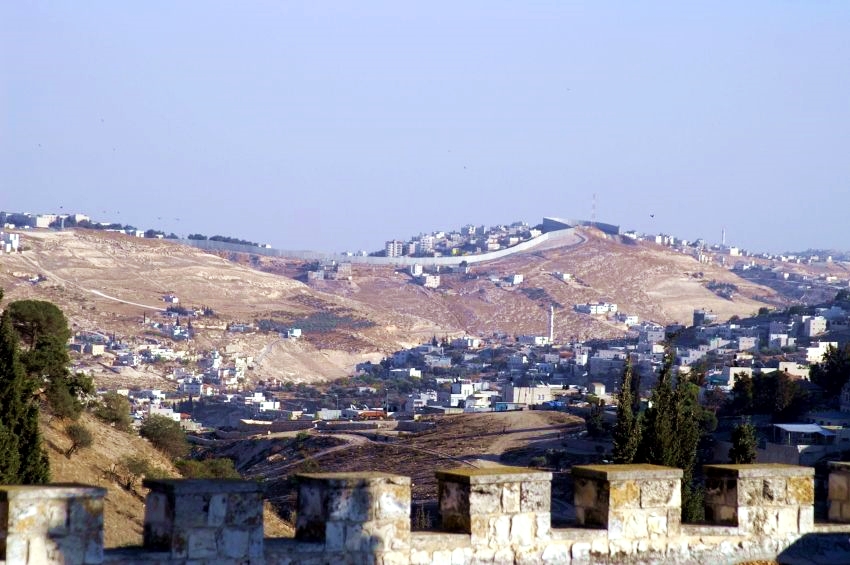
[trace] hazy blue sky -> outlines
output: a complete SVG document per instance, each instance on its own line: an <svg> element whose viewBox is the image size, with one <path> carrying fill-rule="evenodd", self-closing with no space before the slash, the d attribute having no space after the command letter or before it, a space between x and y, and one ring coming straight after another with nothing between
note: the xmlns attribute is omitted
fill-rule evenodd
<svg viewBox="0 0 850 565"><path fill-rule="evenodd" d="M429 1L181 2L0 2L0 211L81 211L95 218L179 232L232 235L291 249L380 249L384 240L473 223L539 222L544 215L590 219L595 192L598 219L635 229L717 241L724 226L729 244L771 251L812 247L850 248L850 3L846 1L648 2Z"/></svg>

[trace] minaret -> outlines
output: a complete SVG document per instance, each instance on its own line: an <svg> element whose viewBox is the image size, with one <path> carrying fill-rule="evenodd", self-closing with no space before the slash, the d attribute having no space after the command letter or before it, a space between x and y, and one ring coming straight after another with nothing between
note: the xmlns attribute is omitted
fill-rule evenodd
<svg viewBox="0 0 850 565"><path fill-rule="evenodd" d="M549 326L549 342L550 344L554 343L554 305L550 305Z"/></svg>
<svg viewBox="0 0 850 565"><path fill-rule="evenodd" d="M726 235L725 228L722 228L722 234L721 243L724 248L726 244Z"/></svg>

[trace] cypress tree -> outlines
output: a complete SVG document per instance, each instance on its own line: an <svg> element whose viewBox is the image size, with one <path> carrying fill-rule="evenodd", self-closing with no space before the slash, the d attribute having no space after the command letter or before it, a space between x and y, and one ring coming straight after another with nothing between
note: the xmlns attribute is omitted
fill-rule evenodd
<svg viewBox="0 0 850 565"><path fill-rule="evenodd" d="M613 434L613 457L614 463L624 464L634 462L641 440L641 425L639 414L636 409L639 400L636 389L631 359L627 358L620 390L617 397L617 419Z"/></svg>
<svg viewBox="0 0 850 565"><path fill-rule="evenodd" d="M0 318L0 482L7 484L41 484L49 481L49 463L45 452L42 447L41 437L38 426L38 410L33 397L33 383L27 376L19 358L18 339L12 325L8 310Z"/></svg>
<svg viewBox="0 0 850 565"><path fill-rule="evenodd" d="M733 429L732 436L732 446L729 451L729 455L730 463L737 464L747 464L756 462L757 452L756 454L757 442L755 428L749 421L744 421Z"/></svg>
<svg viewBox="0 0 850 565"><path fill-rule="evenodd" d="M679 375L678 381L674 387L672 374L673 356L668 350L657 384L652 393L650 406L645 413L640 446L636 460L640 462L679 468L683 470L682 487L682 497L683 519L690 521L700 520L702 513L702 501L701 492L692 485L699 441L701 436L701 408L698 402L698 388L687 375Z"/></svg>

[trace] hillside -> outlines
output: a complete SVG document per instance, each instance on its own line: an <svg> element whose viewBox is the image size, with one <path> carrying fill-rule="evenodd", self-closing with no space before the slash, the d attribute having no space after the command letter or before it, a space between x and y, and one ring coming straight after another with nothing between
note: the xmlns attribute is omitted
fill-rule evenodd
<svg viewBox="0 0 850 565"><path fill-rule="evenodd" d="M216 316L195 321L199 331L190 348L197 351L213 348L255 357L256 374L290 380L321 379L345 376L357 362L380 360L383 354L402 347L417 335L428 336L443 330L424 318L394 315L391 321L361 303L317 291L293 279L255 270L207 253L167 241L134 238L118 234L81 230L58 232L34 231L25 233L26 252L0 256L0 286L6 289L7 300L34 299L50 300L62 308L75 330L83 329L140 339L148 333L141 324L144 315L150 317L167 306L161 297L168 292L178 295L182 305L213 308ZM328 320L338 325L337 331L311 334L298 343L280 339L276 333L231 334L224 330L228 322L250 322L269 318L283 324L312 319L318 325ZM95 366L93 370L107 380L114 376ZM29 282L39 274L44 278L40 283Z"/></svg>
<svg viewBox="0 0 850 565"><path fill-rule="evenodd" d="M107 489L104 507L104 530L106 547L141 545L144 521L144 499L146 492L138 478L132 481L133 487L126 486L131 476L121 462L130 457L140 457L166 477L180 478L179 474L167 458L151 446L149 442L135 434L121 432L84 413L80 420L92 433L95 441L90 448L82 449L68 458L64 455L70 444L64 432L65 422L55 419L42 418L41 425L45 445L50 459L51 481L55 483L81 483ZM264 516L267 535L274 536L292 535L292 529L268 508Z"/></svg>
<svg viewBox="0 0 850 565"><path fill-rule="evenodd" d="M573 246L539 249L500 260L471 266L469 275L454 273L442 274L440 290L428 290L414 283L406 271L389 267L354 266L354 283L318 283L317 288L357 301L378 311L426 317L436 325L484 336L494 333L546 335L550 303L556 305L555 339L618 337L624 334L626 326L575 312L573 306L580 303L606 301L618 304L620 311L638 315L642 319L664 324L675 322L690 323L694 308L710 309L722 320L734 315L747 316L766 304L764 300L776 296L776 291L754 284L719 266L699 263L693 258L650 243L625 243L595 230L581 230L585 243ZM709 281L734 284L739 290L729 300L708 289ZM499 281L511 274L523 274L524 282L515 288ZM566 282L555 277L554 272L573 274L575 280ZM294 272L285 265L276 267L283 272Z"/></svg>
<svg viewBox="0 0 850 565"><path fill-rule="evenodd" d="M545 334L548 330L548 308L556 305L555 335L560 340L623 336L626 325L574 312L577 303L604 301L617 303L621 311L658 323L689 322L694 308L706 308L722 319L752 314L767 303L782 301L775 290L746 281L721 266L699 263L693 258L654 244L628 242L585 228L578 245L543 248L472 267L468 274L442 272L441 289L427 290L415 283L405 270L379 266L354 265L352 281L327 281L309 286L294 278L304 274L306 264L275 258L227 254L226 258L168 241L134 238L119 234L82 230L24 232L26 252L0 256L0 285L7 290L7 300L34 298L53 301L63 309L75 329L112 333L137 341L153 335L141 322L167 306L161 297L168 292L178 295L181 305L211 308L216 315L192 320L198 334L192 342L177 345L198 352L213 348L255 358L254 379L273 377L299 382L329 379L348 375L356 364L367 360L377 362L387 354L438 335ZM161 380L163 367L142 367L117 374L105 365L86 366L103 386L170 386ZM292 323L304 328L303 340L281 339L276 332L231 333L224 330L229 322L255 323L263 319L282 328ZM708 288L711 281L733 285L737 290L727 299ZM523 274L525 281L516 287L502 281L511 274ZM554 276L555 272L571 273L575 279L566 282Z"/></svg>

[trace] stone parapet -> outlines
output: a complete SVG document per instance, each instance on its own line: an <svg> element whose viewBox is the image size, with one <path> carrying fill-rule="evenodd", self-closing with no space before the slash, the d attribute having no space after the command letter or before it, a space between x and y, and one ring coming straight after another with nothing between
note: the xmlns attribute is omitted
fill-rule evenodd
<svg viewBox="0 0 850 565"><path fill-rule="evenodd" d="M396 562L409 559L410 545L411 482L409 477L373 472L360 473L298 474L299 485L296 537L298 541L324 543L324 558L334 563Z"/></svg>
<svg viewBox="0 0 850 565"><path fill-rule="evenodd" d="M577 523L581 526L606 528L609 540L653 539L679 534L681 522L681 481L683 473L681 469L645 464L628 464L624 465L596 465L574 466L572 471L575 487L574 495Z"/></svg>
<svg viewBox="0 0 850 565"><path fill-rule="evenodd" d="M780 464L705 465L706 487L705 502L706 518L710 523L737 526L739 531L768 536L796 533L807 533L814 529L814 468Z"/></svg>
<svg viewBox="0 0 850 565"><path fill-rule="evenodd" d="M828 491L828 517L830 521L846 523L850 522L850 462L829 462L829 468L830 472L829 476Z"/></svg>
<svg viewBox="0 0 850 565"><path fill-rule="evenodd" d="M472 545L485 545L493 547L506 544L525 547L534 545L549 539L551 523L551 473L524 468L497 466L477 469L457 469L446 471L437 471L439 507L443 531L469 533Z"/></svg>
<svg viewBox="0 0 850 565"><path fill-rule="evenodd" d="M173 559L202 561L213 559L222 565L251 562L260 563L264 555L263 494L259 483L233 480L146 480L143 485L151 490L147 494L143 541L145 549L152 552L163 552Z"/></svg>
<svg viewBox="0 0 850 565"><path fill-rule="evenodd" d="M42 486L0 486L0 563L27 565L100 564L104 561L103 546L103 501L106 489L73 484Z"/></svg>
<svg viewBox="0 0 850 565"><path fill-rule="evenodd" d="M296 538L262 539L262 497L258 484L234 481L150 481L144 547L102 550L102 489L74 485L0 488L0 565L37 564L89 565L322 565L332 564L418 565L532 564L587 565L598 563L720 565L759 560L784 563L850 563L850 524L832 522L805 529L812 495L812 469L779 465L711 466L706 469L711 487L708 505L733 508L734 525L681 524L669 514L680 512L680 471L660 466L578 466L574 470L581 527L549 529L550 473L508 467L440 472L441 508L446 526L455 531L410 532L410 479L378 473L333 473L300 476L299 509ZM738 523L741 516L756 523ZM796 526L788 526L794 513Z"/></svg>

